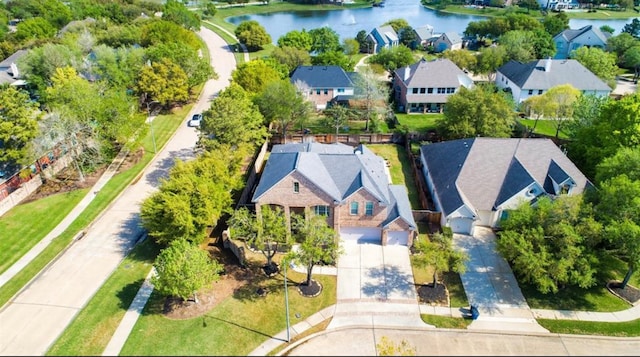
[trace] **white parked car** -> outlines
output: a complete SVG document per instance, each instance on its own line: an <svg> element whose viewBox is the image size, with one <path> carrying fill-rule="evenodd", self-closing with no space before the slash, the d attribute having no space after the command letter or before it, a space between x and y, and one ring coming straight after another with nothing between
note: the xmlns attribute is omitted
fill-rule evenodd
<svg viewBox="0 0 640 357"><path fill-rule="evenodd" d="M202 119L202 114L198 113L199 114L194 114L190 120L188 122L188 126L193 127L199 127Z"/></svg>

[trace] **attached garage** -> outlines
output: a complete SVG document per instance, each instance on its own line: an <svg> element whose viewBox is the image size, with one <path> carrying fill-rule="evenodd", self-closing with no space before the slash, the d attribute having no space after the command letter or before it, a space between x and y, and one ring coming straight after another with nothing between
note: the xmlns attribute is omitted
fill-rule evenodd
<svg viewBox="0 0 640 357"><path fill-rule="evenodd" d="M462 217L458 217L450 219L449 223L449 227L452 229L453 233L456 233L470 235L472 234L474 220L472 218Z"/></svg>
<svg viewBox="0 0 640 357"><path fill-rule="evenodd" d="M409 231L387 231L387 245L408 245L409 233Z"/></svg>
<svg viewBox="0 0 640 357"><path fill-rule="evenodd" d="M381 244L381 228L359 227L342 227L340 230L340 235L342 240L349 241L355 241L358 243L372 243Z"/></svg>

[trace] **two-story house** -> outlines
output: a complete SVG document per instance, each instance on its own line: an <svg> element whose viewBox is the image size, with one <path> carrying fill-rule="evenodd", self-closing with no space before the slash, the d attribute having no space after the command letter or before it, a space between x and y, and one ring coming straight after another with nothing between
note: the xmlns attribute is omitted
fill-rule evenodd
<svg viewBox="0 0 640 357"><path fill-rule="evenodd" d="M496 70L495 84L500 88L507 89L511 92L516 103L520 103L531 96L540 95L553 87L564 84L570 84L575 88L586 94L592 94L600 97L607 96L611 93L611 89L607 84L576 60L570 59L556 60L548 59L536 60L524 63L511 60Z"/></svg>
<svg viewBox="0 0 640 357"><path fill-rule="evenodd" d="M566 59L571 57L571 52L583 46L599 48L603 50L606 49L607 41L611 34L607 32L602 31L598 28L592 25L588 25L578 29L567 29L554 36L553 40L556 46L556 54L553 59Z"/></svg>
<svg viewBox="0 0 640 357"><path fill-rule="evenodd" d="M461 37L458 33L452 32L447 32L442 34L435 40L433 44L435 52L443 52L446 50L458 50L463 48L463 42Z"/></svg>
<svg viewBox="0 0 640 357"><path fill-rule="evenodd" d="M252 198L258 213L261 205L280 206L290 224L292 214L306 215L312 213L325 216L329 225L340 233L342 239L373 242L384 245L398 244L411 246L413 240L417 233L417 227L412 214L406 186L391 184L385 160L375 154L362 144L355 147L339 143L332 144L310 143L274 145Z"/></svg>
<svg viewBox="0 0 640 357"><path fill-rule="evenodd" d="M582 173L550 139L532 138L479 138L460 139L426 145L419 148L423 174L436 209L441 213L441 225L450 227L454 233L473 234L474 226L498 227L501 220L513 209L526 202L533 204L542 195L553 197L563 194L572 195L578 194L593 186Z"/></svg>
<svg viewBox="0 0 640 357"><path fill-rule="evenodd" d="M409 66L397 69L393 74L393 95L398 106L398 110L411 113L441 112L449 96L457 92L462 87L469 88L473 87L473 80L450 60L442 58L429 61L423 59Z"/></svg>
<svg viewBox="0 0 640 357"><path fill-rule="evenodd" d="M345 97L353 96L355 85L350 74L344 71L341 67L332 65L324 66L298 66L292 73L289 80L303 93L307 100L311 101L317 110L322 110L326 109L328 103L338 96Z"/></svg>

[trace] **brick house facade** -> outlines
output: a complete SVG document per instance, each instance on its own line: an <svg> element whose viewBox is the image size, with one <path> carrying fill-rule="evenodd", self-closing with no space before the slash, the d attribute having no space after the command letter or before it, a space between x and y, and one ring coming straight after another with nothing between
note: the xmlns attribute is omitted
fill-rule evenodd
<svg viewBox="0 0 640 357"><path fill-rule="evenodd" d="M274 147L257 186L252 200L255 204L258 214L262 205L278 206L282 208L290 228L291 214L308 214L312 213L325 215L329 226L340 232L342 228L379 228L380 244L386 244L389 232L408 232L405 244L411 245L417 232L417 227L412 215L405 186L391 185L385 171L384 160L377 156L361 145L356 148L342 144L303 143L278 145Z"/></svg>

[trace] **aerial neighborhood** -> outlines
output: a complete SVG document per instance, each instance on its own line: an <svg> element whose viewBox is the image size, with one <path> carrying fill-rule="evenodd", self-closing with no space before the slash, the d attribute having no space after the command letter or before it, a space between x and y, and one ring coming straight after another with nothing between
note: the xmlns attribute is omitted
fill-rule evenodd
<svg viewBox="0 0 640 357"><path fill-rule="evenodd" d="M466 355L554 355L560 343L568 356L589 353L630 355L640 349L640 140L640 4L633 0L581 3L574 0L467 1L417 0L422 21L411 23L401 15L412 0L292 1L271 2L148 0L112 1L6 0L0 8L0 355L445 355L457 350ZM277 25L285 33L275 39L268 14L284 15ZM321 27L308 27L306 21L321 14L333 16ZM571 26L573 19L595 20L589 25ZM460 21L450 13L465 15L472 20ZM446 339L436 333L442 328L451 333Z"/></svg>

